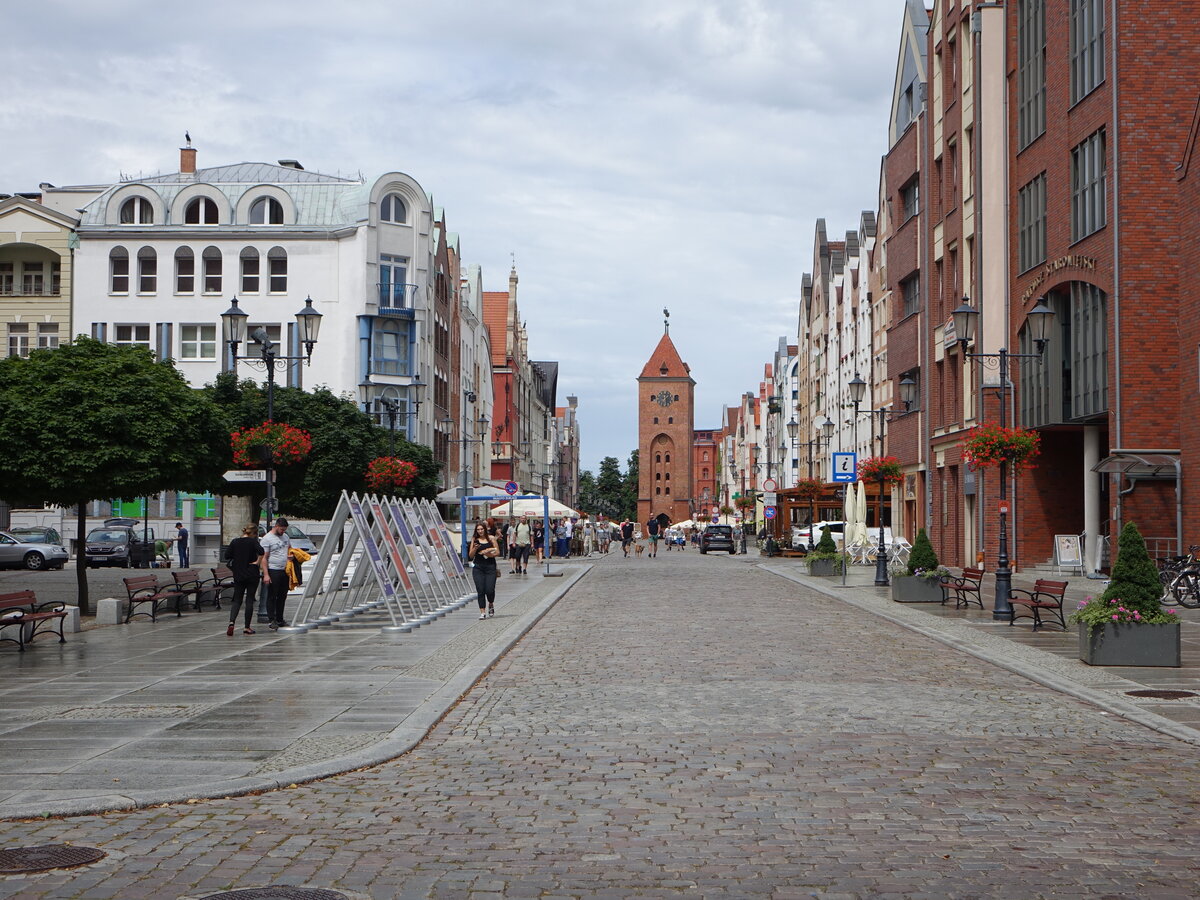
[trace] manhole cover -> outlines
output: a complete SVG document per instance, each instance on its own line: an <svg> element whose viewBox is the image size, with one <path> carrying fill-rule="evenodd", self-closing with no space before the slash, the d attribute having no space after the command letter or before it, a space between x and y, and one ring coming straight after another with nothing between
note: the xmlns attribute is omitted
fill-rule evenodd
<svg viewBox="0 0 1200 900"><path fill-rule="evenodd" d="M209 895L203 900L347 900L346 895L339 892L322 889L313 889L282 885L238 890Z"/></svg>
<svg viewBox="0 0 1200 900"><path fill-rule="evenodd" d="M1145 698L1171 700L1188 698L1198 696L1197 693L1183 690L1170 690L1148 689L1125 692L1130 696Z"/></svg>
<svg viewBox="0 0 1200 900"><path fill-rule="evenodd" d="M53 844L0 850L0 874L12 874L45 871L53 869L79 866L94 863L104 858L108 854L95 848Z"/></svg>

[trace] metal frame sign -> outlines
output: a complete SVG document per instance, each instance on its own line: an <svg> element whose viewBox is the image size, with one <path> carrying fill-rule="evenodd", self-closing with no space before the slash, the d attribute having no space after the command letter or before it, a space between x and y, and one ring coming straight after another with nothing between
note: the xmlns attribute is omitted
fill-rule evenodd
<svg viewBox="0 0 1200 900"><path fill-rule="evenodd" d="M853 483L857 481L857 454L853 452L833 452L832 457L832 469L831 481L835 483Z"/></svg>

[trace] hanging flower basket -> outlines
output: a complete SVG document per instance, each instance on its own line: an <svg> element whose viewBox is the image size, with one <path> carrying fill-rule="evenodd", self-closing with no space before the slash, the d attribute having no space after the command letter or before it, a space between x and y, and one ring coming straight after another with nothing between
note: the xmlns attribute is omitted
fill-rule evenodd
<svg viewBox="0 0 1200 900"><path fill-rule="evenodd" d="M272 464L279 466L297 463L307 458L312 449L312 441L309 433L285 423L265 422L259 425L242 429L231 434L231 445L235 465L252 468L265 464L264 453L256 448L268 448Z"/></svg>
<svg viewBox="0 0 1200 900"><path fill-rule="evenodd" d="M824 483L817 479L802 479L797 482L796 488L799 498L805 500L814 500L819 498L824 492Z"/></svg>
<svg viewBox="0 0 1200 900"><path fill-rule="evenodd" d="M741 496L743 497L736 498L734 502L738 509L745 510L755 506L755 502L754 498L747 496Z"/></svg>
<svg viewBox="0 0 1200 900"><path fill-rule="evenodd" d="M394 457L379 457L370 462L365 473L367 485L373 491L392 491L411 485L418 473L417 466L410 461Z"/></svg>
<svg viewBox="0 0 1200 900"><path fill-rule="evenodd" d="M969 431L960 445L964 462L973 470L986 469L1007 461L1017 468L1033 468L1040 449L1040 435L1037 431L1004 427L991 423L984 423Z"/></svg>
<svg viewBox="0 0 1200 900"><path fill-rule="evenodd" d="M885 456L883 457L871 457L864 460L858 465L858 476L861 481L868 482L882 482L889 485L898 484L903 481L903 472L901 464L898 458L894 456Z"/></svg>

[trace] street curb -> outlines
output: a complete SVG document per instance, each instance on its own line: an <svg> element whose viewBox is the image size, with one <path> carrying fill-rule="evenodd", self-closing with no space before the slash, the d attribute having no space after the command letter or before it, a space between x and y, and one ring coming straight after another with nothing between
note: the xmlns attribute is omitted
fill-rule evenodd
<svg viewBox="0 0 1200 900"><path fill-rule="evenodd" d="M192 801L230 798L291 787L391 761L413 750L471 688L538 623L562 597L592 569L594 564L589 563L581 566L559 584L498 641L484 646L453 676L431 695L384 739L366 748L316 763L297 766L263 776L248 775L200 785L125 795L113 794L41 804L35 808L6 811L0 821L35 818L76 816L128 811L167 804L183 804Z"/></svg>
<svg viewBox="0 0 1200 900"><path fill-rule="evenodd" d="M1081 685L1046 669L1019 667L993 652L892 614L852 595L846 589L833 589L804 576L776 569L766 564L758 564L763 570L802 585L820 594L846 603L943 644L1051 689L1096 706L1107 712L1189 744L1200 747L1200 730L1144 710L1133 704Z"/></svg>

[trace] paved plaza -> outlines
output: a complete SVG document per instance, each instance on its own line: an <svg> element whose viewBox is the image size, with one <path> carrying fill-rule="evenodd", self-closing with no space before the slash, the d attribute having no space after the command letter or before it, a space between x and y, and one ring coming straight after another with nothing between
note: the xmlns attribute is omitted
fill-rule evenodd
<svg viewBox="0 0 1200 900"><path fill-rule="evenodd" d="M0 821L0 848L68 842L103 849L106 859L82 868L0 878L0 897L199 898L216 892L270 885L327 889L351 897L1193 897L1200 870L1200 758L1190 705L1133 704L1125 692L1155 674L1088 670L1062 650L1069 638L994 625L983 618L893 605L857 571L846 589L800 576L794 563L686 552L645 559L601 558L564 594L547 579L509 588L513 619L507 637L490 640L468 609L429 627L459 629L442 647L477 632L478 650L427 668L426 700L459 677L467 690L414 749L388 762L277 790L97 815ZM305 670L301 642L338 636L277 637L249 654L265 678ZM309 711L264 694L252 706L273 730ZM1167 676L1180 686L1196 681L1195 622L1188 621L1184 668ZM352 668L328 683L334 695L369 675ZM314 663L332 677L348 649ZM205 693L174 686L184 703L204 703ZM19 775L22 757L6 749L9 774ZM446 651L418 631L430 659ZM189 779L186 761L174 759L180 779ZM48 643L24 655L60 653ZM218 753L195 747L198 764ZM15 672L15 653L0 662Z"/></svg>

